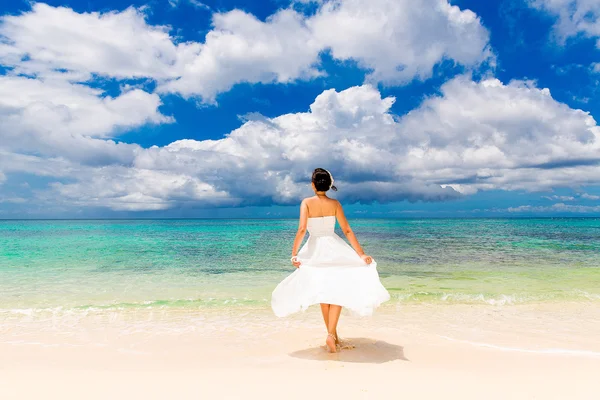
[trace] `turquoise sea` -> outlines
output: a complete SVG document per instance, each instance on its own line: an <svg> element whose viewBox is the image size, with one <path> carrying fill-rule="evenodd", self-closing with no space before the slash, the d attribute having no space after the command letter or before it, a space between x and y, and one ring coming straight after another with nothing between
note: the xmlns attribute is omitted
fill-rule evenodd
<svg viewBox="0 0 600 400"><path fill-rule="evenodd" d="M0 220L0 313L23 313L48 310L94 310L150 308L270 308L270 293L277 283L294 270L289 260L297 219L205 219L198 220ZM392 295L391 305L417 303L457 303L503 305L542 302L600 302L600 218L550 218L546 219L354 219L350 222L362 246L377 262L382 282Z"/></svg>

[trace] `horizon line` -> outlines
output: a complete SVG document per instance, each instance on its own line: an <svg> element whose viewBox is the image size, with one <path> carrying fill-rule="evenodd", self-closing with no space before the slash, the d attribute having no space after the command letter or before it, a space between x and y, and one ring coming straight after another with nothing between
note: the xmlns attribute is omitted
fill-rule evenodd
<svg viewBox="0 0 600 400"><path fill-rule="evenodd" d="M289 219L297 221L298 217L158 217L154 218L150 217L131 217L119 218L111 217L109 218L0 218L0 221L107 221L114 220L112 221L159 220L249 220ZM565 216L557 215L555 216L498 216L494 217L490 216L430 216L412 217L408 216L396 217L378 217L374 216L364 217L354 217L348 218L349 220L356 219L448 219L554 219L558 218L563 219L599 219L600 215L592 216Z"/></svg>

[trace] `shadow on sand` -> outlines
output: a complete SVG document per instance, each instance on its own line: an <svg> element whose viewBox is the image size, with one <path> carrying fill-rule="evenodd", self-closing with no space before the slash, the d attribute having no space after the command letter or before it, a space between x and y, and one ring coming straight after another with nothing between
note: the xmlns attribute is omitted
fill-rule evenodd
<svg viewBox="0 0 600 400"><path fill-rule="evenodd" d="M329 353L324 346L313 347L293 352L289 354L291 357L322 361L330 361L332 360L346 362L379 364L397 360L409 361L404 355L403 347L379 340L366 338L342 338L342 345L353 348L343 348L336 353Z"/></svg>

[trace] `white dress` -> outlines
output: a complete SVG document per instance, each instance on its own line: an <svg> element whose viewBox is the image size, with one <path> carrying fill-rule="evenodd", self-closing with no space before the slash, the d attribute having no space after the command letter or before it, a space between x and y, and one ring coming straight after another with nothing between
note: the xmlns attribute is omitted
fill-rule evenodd
<svg viewBox="0 0 600 400"><path fill-rule="evenodd" d="M371 315L376 307L390 299L390 295L380 282L374 259L371 264L366 264L351 246L334 232L336 216L308 217L307 227L309 238L299 251L297 256L302 265L277 285L272 294L271 305L276 316L283 317L299 311L304 311L311 305L321 303L340 305L355 315L364 316Z"/></svg>

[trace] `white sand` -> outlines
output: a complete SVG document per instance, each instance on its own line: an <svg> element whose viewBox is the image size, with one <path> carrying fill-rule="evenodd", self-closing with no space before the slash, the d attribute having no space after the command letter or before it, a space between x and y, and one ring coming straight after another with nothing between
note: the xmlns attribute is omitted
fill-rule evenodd
<svg viewBox="0 0 600 400"><path fill-rule="evenodd" d="M306 399L309 395L313 400L335 397L346 399L369 399L379 396L395 399L600 399L600 310L593 303L532 306L427 306L385 307L371 319L356 319L343 315L339 326L340 337L356 347L329 355L323 348L325 332L317 307L287 319L277 319L266 310L248 313L232 310L223 315L210 311L159 310L148 312L56 317L41 320L34 318L5 319L0 329L0 399Z"/></svg>

